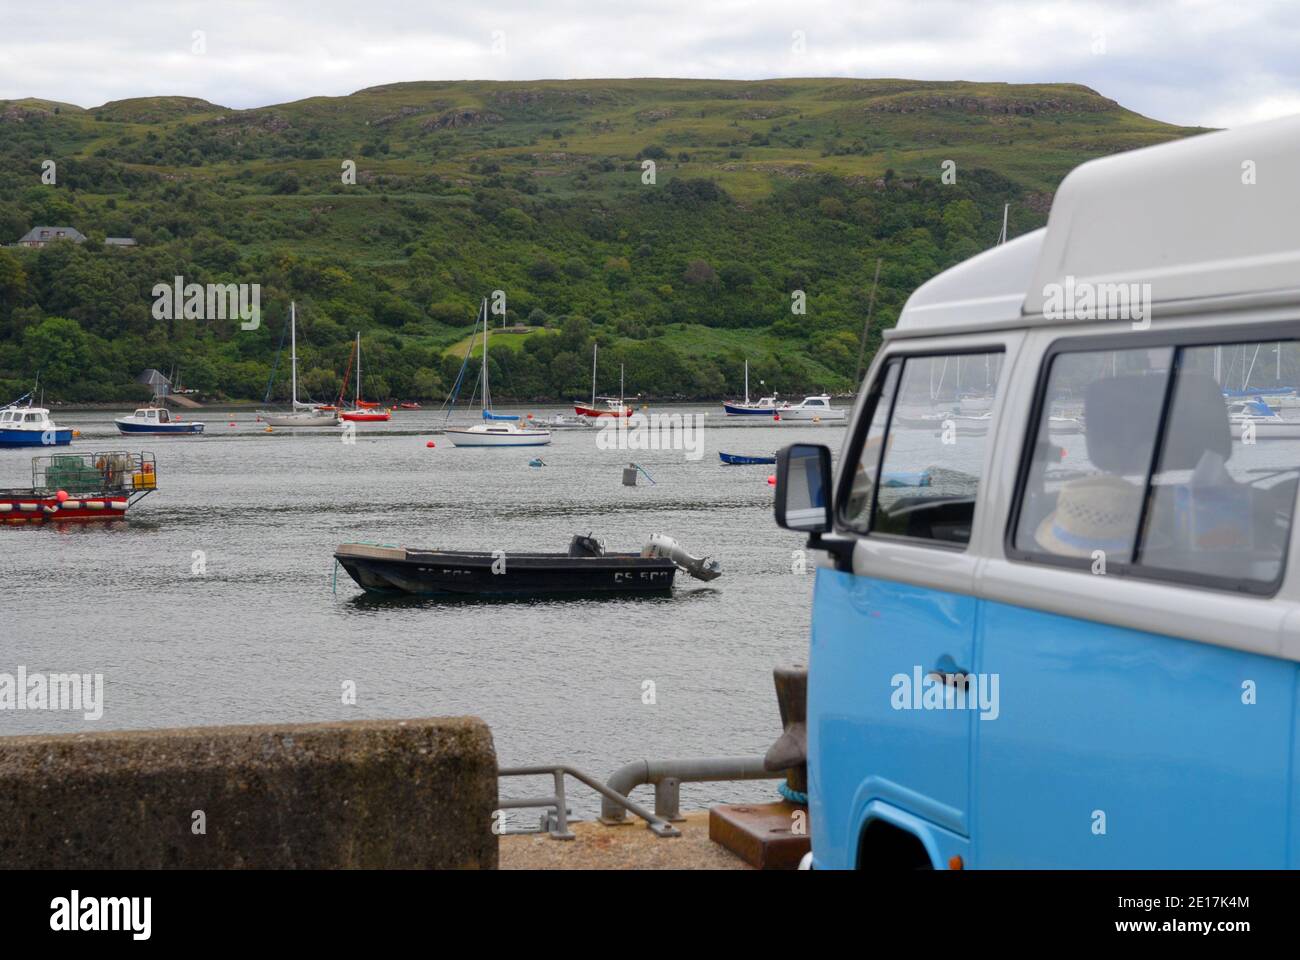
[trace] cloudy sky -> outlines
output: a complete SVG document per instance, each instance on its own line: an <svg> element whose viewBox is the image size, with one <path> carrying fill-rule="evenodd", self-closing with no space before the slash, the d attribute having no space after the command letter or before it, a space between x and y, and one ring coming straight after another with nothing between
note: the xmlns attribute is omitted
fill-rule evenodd
<svg viewBox="0 0 1300 960"><path fill-rule="evenodd" d="M91 106L115 99L153 95L190 95L233 107L259 106L318 95L343 95L367 86L409 80L667 77L754 79L793 76L836 76L1031 82L1081 82L1145 115L1175 123L1226 126L1300 111L1300 2L1291 0L1099 0L1095 2L944 0L587 0L307 0L191 2L187 0L133 0L21 3L13 0L0 9L0 100L33 96Z"/></svg>

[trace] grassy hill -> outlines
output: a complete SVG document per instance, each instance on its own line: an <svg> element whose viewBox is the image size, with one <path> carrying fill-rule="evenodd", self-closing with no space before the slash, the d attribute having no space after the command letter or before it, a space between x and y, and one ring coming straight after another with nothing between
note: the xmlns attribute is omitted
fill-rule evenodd
<svg viewBox="0 0 1300 960"><path fill-rule="evenodd" d="M588 379L591 339L601 341L602 381L626 364L629 391L659 396L712 396L737 390L741 366L783 392L852 389L865 305L877 256L883 261L872 347L917 283L994 242L1008 202L1012 236L1043 224L1054 188L1069 169L1087 159L1199 132L1143 118L1084 86L829 79L403 82L245 111L184 97L135 98L88 109L38 100L0 101L0 242L11 242L36 223L74 225L92 239L76 249L0 250L0 388L26 385L39 370L49 390L74 400L126 397L140 368L181 366L188 384L231 397L260 396L271 373L289 299L298 300L309 388L323 395L336 391L355 330L362 330L374 396L438 397L456 373L479 299L499 288L507 296L507 322L541 328L491 355L500 395L563 399ZM266 324L247 334L230 322L152 319L152 286L178 275L191 282L259 282ZM105 250L102 236L135 236L142 245L133 251ZM57 162L58 184L41 184L42 161ZM941 182L945 160L955 163L956 183Z"/></svg>

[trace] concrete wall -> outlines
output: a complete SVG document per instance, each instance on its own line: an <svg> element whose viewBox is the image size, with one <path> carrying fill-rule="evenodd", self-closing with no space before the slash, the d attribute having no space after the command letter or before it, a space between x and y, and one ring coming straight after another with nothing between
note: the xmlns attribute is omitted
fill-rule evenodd
<svg viewBox="0 0 1300 960"><path fill-rule="evenodd" d="M475 717L266 726L243 726L0 738L0 868L496 868L497 838L490 829L497 798L496 755L488 726ZM197 833L195 811L203 811L206 833Z"/></svg>

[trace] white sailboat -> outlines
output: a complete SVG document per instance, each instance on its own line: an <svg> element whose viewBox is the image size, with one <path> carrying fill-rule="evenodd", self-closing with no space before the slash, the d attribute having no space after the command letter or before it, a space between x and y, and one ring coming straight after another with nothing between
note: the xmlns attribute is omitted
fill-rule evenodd
<svg viewBox="0 0 1300 960"><path fill-rule="evenodd" d="M482 302L480 314L483 319L483 344L481 374L481 390L483 423L464 428L447 428L444 433L456 447L510 447L545 445L551 442L551 432L545 429L521 428L517 423L517 417L509 415L499 415L492 412L489 380L488 349L487 302L486 297Z"/></svg>
<svg viewBox="0 0 1300 960"><path fill-rule="evenodd" d="M296 315L296 303L291 301L291 397L292 409L289 413L259 412L259 417L271 427L333 427L338 425L339 419L335 412L316 409L312 404L299 402L297 395Z"/></svg>

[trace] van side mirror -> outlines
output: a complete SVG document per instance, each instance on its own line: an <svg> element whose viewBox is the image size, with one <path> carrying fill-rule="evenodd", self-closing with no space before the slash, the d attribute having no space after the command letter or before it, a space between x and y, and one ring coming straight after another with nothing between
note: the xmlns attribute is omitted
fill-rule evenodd
<svg viewBox="0 0 1300 960"><path fill-rule="evenodd" d="M786 529L811 533L823 533L832 530L831 457L829 448L823 445L791 444L778 452L776 466L775 520L778 525Z"/></svg>

